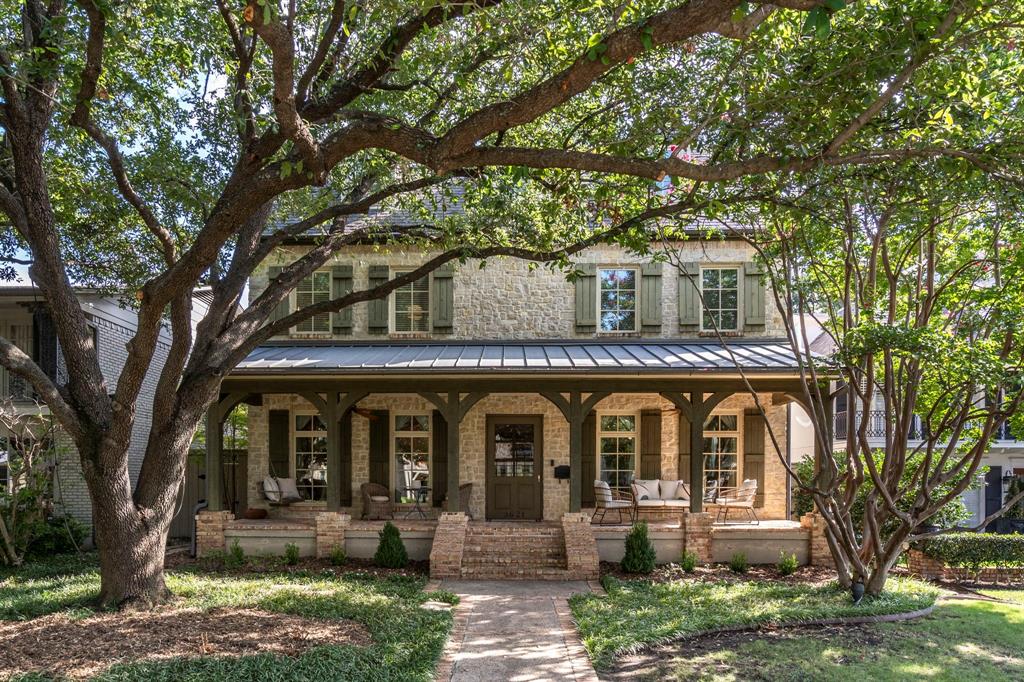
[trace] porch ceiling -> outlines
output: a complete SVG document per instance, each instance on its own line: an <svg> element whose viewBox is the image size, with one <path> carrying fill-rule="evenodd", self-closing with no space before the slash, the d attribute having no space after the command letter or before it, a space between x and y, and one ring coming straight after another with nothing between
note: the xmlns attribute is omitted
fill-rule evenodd
<svg viewBox="0 0 1024 682"><path fill-rule="evenodd" d="M468 342L316 343L267 344L254 350L232 373L237 376L320 375L417 375L431 376L461 374L484 375L637 375L676 376L682 374L737 376L740 372L792 376L798 372L799 365L788 343L777 341L751 341L733 342L724 347L718 343L686 341L619 341Z"/></svg>

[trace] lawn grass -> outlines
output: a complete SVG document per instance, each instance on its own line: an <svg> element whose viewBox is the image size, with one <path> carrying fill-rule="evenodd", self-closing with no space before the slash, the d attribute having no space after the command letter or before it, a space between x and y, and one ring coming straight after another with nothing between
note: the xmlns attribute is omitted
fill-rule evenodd
<svg viewBox="0 0 1024 682"><path fill-rule="evenodd" d="M856 682L898 682L919 680L933 682L1008 682L1024 679L1024 650L1021 633L1024 626L1024 606L973 600L949 600L939 603L930 616L912 621L833 629L820 632L779 632L767 637L752 637L750 641L708 640L699 648L689 650L682 644L660 651L655 663L620 674L626 680L712 680L719 682L746 680Z"/></svg>
<svg viewBox="0 0 1024 682"><path fill-rule="evenodd" d="M688 581L653 583L646 581L622 581L609 577L604 581L608 596L576 595L569 600L583 642L597 668L607 668L617 654L634 651L644 646L723 627L781 624L836 617L878 615L914 611L933 605L939 591L928 584L911 580L892 579L885 593L877 598L867 598L859 605L852 604L848 591L835 586L814 586L753 581L735 583Z"/></svg>
<svg viewBox="0 0 1024 682"><path fill-rule="evenodd" d="M267 655L192 658L114 665L97 679L122 680L200 680L270 679L279 680L430 680L453 620L450 611L423 609L422 604L432 598L451 601L450 595L424 593L425 578L405 576L375 577L354 573L336 575L332 572L239 574L211 573L191 567L168 571L167 584L181 600L180 605L206 610L223 606L255 608L316 618L354 620L366 626L374 642L368 647L322 646L295 657ZM92 557L84 559L63 558L0 573L0 620L24 620L55 612L66 612L79 617L88 616L98 595L99 575Z"/></svg>
<svg viewBox="0 0 1024 682"><path fill-rule="evenodd" d="M980 590L979 591L981 594L998 599L1017 603L1024 604L1024 589L1013 589L989 588Z"/></svg>

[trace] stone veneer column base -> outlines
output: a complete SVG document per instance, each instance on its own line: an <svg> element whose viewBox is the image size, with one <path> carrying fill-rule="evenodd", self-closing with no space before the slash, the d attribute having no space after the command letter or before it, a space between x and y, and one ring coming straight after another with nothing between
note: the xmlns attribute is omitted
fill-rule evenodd
<svg viewBox="0 0 1024 682"><path fill-rule="evenodd" d="M801 527L809 531L809 547L808 558L810 565L821 566L835 569L835 562L828 544L827 537L828 528L822 516L813 512L800 518Z"/></svg>
<svg viewBox="0 0 1024 682"><path fill-rule="evenodd" d="M320 512L315 515L316 541L316 559L328 558L335 547L345 548L345 535L351 521L351 517L348 513L334 512Z"/></svg>
<svg viewBox="0 0 1024 682"><path fill-rule="evenodd" d="M459 578L461 574L462 561L468 520L467 514L461 512L442 512L435 530L430 555L430 575L431 579Z"/></svg>
<svg viewBox="0 0 1024 682"><path fill-rule="evenodd" d="M234 515L229 511L200 511L196 516L196 557L208 556L211 552L226 551L224 530L227 523L234 519Z"/></svg>
<svg viewBox="0 0 1024 682"><path fill-rule="evenodd" d="M712 529L714 520L712 514L705 512L698 513L685 513L682 517L684 551L693 553L697 556L698 562L704 564L712 562Z"/></svg>
<svg viewBox="0 0 1024 682"><path fill-rule="evenodd" d="M562 526L563 530L568 578L572 580L599 580L599 557L597 544L591 526L591 516L586 513L565 513L562 518Z"/></svg>

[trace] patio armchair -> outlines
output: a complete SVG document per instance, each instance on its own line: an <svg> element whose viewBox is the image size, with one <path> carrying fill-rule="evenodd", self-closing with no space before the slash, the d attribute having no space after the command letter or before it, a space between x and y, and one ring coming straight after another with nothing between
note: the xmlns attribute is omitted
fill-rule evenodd
<svg viewBox="0 0 1024 682"><path fill-rule="evenodd" d="M373 520L394 519L394 508L389 491L386 487L379 484L367 482L361 485L360 490L363 503L363 518Z"/></svg>
<svg viewBox="0 0 1024 682"><path fill-rule="evenodd" d="M473 483L466 483L459 486L459 511L465 513L470 520L472 520L472 516L469 510L472 493ZM448 498L446 495L442 508L444 511L448 511Z"/></svg>
<svg viewBox="0 0 1024 682"><path fill-rule="evenodd" d="M747 479L740 486L733 488L720 488L715 504L719 505L716 524L720 519L723 523L727 522L729 509L743 509L752 519L754 524L760 524L753 507L757 491L757 480Z"/></svg>
<svg viewBox="0 0 1024 682"><path fill-rule="evenodd" d="M607 482L595 479L594 483L595 503L595 512L592 521L601 525L608 511L615 510L618 514L618 524L622 523L622 512L627 510L631 526L635 519L635 507L633 497L630 493L611 489Z"/></svg>

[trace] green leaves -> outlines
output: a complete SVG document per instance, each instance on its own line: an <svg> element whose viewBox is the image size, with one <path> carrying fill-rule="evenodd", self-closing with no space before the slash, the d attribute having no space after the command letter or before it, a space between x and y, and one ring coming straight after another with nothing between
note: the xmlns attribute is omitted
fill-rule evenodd
<svg viewBox="0 0 1024 682"><path fill-rule="evenodd" d="M803 31L804 35L813 35L820 39L827 37L831 30L831 14L829 10L824 7L820 6L814 8L807 13L803 27Z"/></svg>

